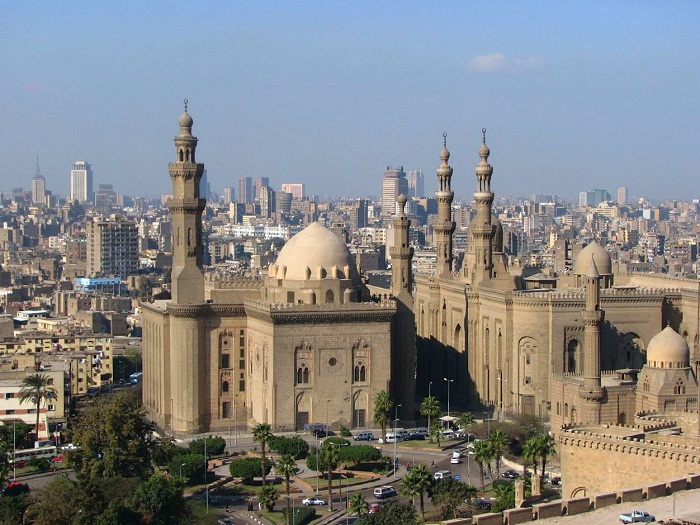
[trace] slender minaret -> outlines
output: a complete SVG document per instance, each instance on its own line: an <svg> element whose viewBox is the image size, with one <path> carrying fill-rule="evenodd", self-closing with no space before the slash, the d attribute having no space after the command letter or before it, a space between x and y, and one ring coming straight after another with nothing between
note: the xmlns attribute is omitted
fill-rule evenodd
<svg viewBox="0 0 700 525"><path fill-rule="evenodd" d="M185 109L179 119L180 133L174 140L176 148L177 161L169 164L169 172L172 183L172 197L168 203L172 218L173 252L172 283L172 299L174 304L198 304L204 302L204 281L202 267L202 213L205 207L205 199L200 198L200 181L204 168L204 164L195 162L195 155L198 139L191 134L193 120L187 112L187 99L184 99Z"/></svg>
<svg viewBox="0 0 700 525"><path fill-rule="evenodd" d="M435 195L438 207L438 214L433 226L437 251L437 275L440 277L447 277L451 275L453 258L452 247L452 234L454 233L456 225L452 220L451 205L454 197L454 193L451 189L451 178L454 170L449 166L448 162L450 154L446 147L446 141L447 133L443 133L443 148L440 153L441 164L437 169L437 175L439 184L439 188Z"/></svg>
<svg viewBox="0 0 700 525"><path fill-rule="evenodd" d="M470 222L469 231L469 244L463 267L463 275L470 284L475 285L491 279L492 275L493 228L491 220L494 195L491 190L490 185L493 168L488 162L490 151L486 144L485 137L486 129L482 128L483 139L479 152L482 161L475 168L478 187L474 194L474 200L476 204L476 217Z"/></svg>
<svg viewBox="0 0 700 525"><path fill-rule="evenodd" d="M601 384L600 344L601 325L604 318L604 313L600 307L600 276L594 261L592 257L590 266L585 278L585 307L582 313L584 328L584 359L583 366L584 382L579 395L585 399L585 423L600 423L600 403L603 399L604 393Z"/></svg>
<svg viewBox="0 0 700 525"><path fill-rule="evenodd" d="M409 230L411 222L406 215L405 210L407 198L402 194L397 197L398 212L392 221L394 232L394 243L390 250L392 266L392 274L391 291L396 301L397 311L392 323L392 346L395 350L392 354L391 364L392 368L391 393L397 405L401 405L398 416L404 421L412 422L415 412L416 342L415 319L412 294L413 288L412 261L414 250L409 243Z"/></svg>

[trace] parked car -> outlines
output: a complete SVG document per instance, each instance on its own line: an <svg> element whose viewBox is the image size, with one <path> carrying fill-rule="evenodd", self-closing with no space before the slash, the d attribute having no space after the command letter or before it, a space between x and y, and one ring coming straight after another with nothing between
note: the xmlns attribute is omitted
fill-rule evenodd
<svg viewBox="0 0 700 525"><path fill-rule="evenodd" d="M369 505L368 513L371 514L373 514L379 512L381 505L378 503L373 503Z"/></svg>
<svg viewBox="0 0 700 525"><path fill-rule="evenodd" d="M633 510L631 513L620 514L619 519L622 523L649 522L655 522L656 520L654 515L652 515L645 511L641 510Z"/></svg>
<svg viewBox="0 0 700 525"><path fill-rule="evenodd" d="M366 432L361 432L353 436L353 440L358 441L370 441L374 439L373 433L368 431L364 431Z"/></svg>
<svg viewBox="0 0 700 525"><path fill-rule="evenodd" d="M326 505L326 501L322 499L315 497L310 497L303 500L302 499L302 504L306 506Z"/></svg>
<svg viewBox="0 0 700 525"><path fill-rule="evenodd" d="M489 498L474 498L471 504L474 508L487 510L491 510L493 504L493 500Z"/></svg>
<svg viewBox="0 0 700 525"><path fill-rule="evenodd" d="M383 487L378 487L374 489L373 493L375 498L380 499L388 498L396 496L397 492L395 488L391 486L381 486Z"/></svg>
<svg viewBox="0 0 700 525"><path fill-rule="evenodd" d="M434 480L437 481L444 479L446 479L452 477L452 475L451 471L447 470L440 470L436 472L435 472L433 476Z"/></svg>
<svg viewBox="0 0 700 525"><path fill-rule="evenodd" d="M407 440L424 440L426 439L426 435L421 433L411 432L410 432L407 438Z"/></svg>
<svg viewBox="0 0 700 525"><path fill-rule="evenodd" d="M508 470L507 470L502 473L502 477L508 479L516 479L520 477L520 475L517 471L510 469Z"/></svg>
<svg viewBox="0 0 700 525"><path fill-rule="evenodd" d="M461 460L459 456L452 456L450 460L450 463L453 464L460 464L461 462Z"/></svg>
<svg viewBox="0 0 700 525"><path fill-rule="evenodd" d="M561 484L561 477L557 476L556 477L552 477L550 481L551 485L560 486Z"/></svg>

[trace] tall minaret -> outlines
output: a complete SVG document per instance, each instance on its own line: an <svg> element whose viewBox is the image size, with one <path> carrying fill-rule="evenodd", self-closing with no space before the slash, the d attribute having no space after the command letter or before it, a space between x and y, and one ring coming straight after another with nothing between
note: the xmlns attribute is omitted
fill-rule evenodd
<svg viewBox="0 0 700 525"><path fill-rule="evenodd" d="M473 193L476 206L476 217L470 222L469 231L469 244L463 267L463 275L471 285L475 285L491 279L492 275L493 228L491 220L494 195L491 191L490 185L493 168L488 162L490 151L486 144L485 137L486 129L482 128L483 139L479 152L482 161L475 168L478 186L477 191Z"/></svg>
<svg viewBox="0 0 700 525"><path fill-rule="evenodd" d="M195 162L195 155L198 139L191 134L193 120L187 112L187 99L184 99L185 109L179 119L180 133L174 140L176 148L176 162L169 163L169 172L172 183L172 198L167 202L172 218L173 252L172 285L172 299L175 304L198 304L204 302L204 281L202 267L203 248L202 243L202 215L206 201L199 196L200 181L204 168L204 164Z"/></svg>
<svg viewBox="0 0 700 525"><path fill-rule="evenodd" d="M583 368L584 382L579 394L584 400L584 422L596 424L600 422L600 404L604 395L601 383L600 345L601 324L604 318L604 313L600 307L600 276L594 261L592 257L590 266L585 278L585 308L582 313L584 328L584 353Z"/></svg>
<svg viewBox="0 0 700 525"><path fill-rule="evenodd" d="M451 275L453 258L452 247L452 236L456 226L452 219L451 209L454 193L451 189L451 178L454 170L449 166L448 162L450 154L446 147L446 141L447 133L443 133L443 148L440 153L441 164L437 169L439 188L435 195L438 207L438 214L433 226L437 251L437 275L440 277L447 277Z"/></svg>
<svg viewBox="0 0 700 525"><path fill-rule="evenodd" d="M397 197L398 212L392 221L394 232L394 243L390 250L392 266L391 292L396 300L396 314L392 322L392 377L390 389L396 405L401 405L398 413L402 420L412 422L415 414L416 341L415 320L412 295L413 287L412 262L414 250L409 243L409 230L411 222L406 215L405 210L407 198L402 194Z"/></svg>

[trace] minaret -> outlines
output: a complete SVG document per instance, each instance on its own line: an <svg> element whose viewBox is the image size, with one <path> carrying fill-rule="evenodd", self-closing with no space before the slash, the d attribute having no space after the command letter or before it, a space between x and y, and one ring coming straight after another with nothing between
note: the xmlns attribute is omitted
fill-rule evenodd
<svg viewBox="0 0 700 525"><path fill-rule="evenodd" d="M582 313L584 328L584 359L583 366L584 382L579 393L585 400L584 416L587 423L600 423L600 403L603 399L604 393L601 384L600 344L601 325L604 318L604 313L600 307L600 276L592 257L591 263L585 278L585 308Z"/></svg>
<svg viewBox="0 0 700 525"><path fill-rule="evenodd" d="M454 193L451 189L451 178L454 170L449 166L448 162L450 154L446 147L446 141L447 133L443 133L443 148L440 153L441 164L437 169L439 188L435 195L438 207L438 214L433 226L437 251L437 273L438 277L447 277L451 275L453 258L452 247L452 234L454 233L456 225L452 220L451 205L454 197Z"/></svg>
<svg viewBox="0 0 700 525"><path fill-rule="evenodd" d="M191 134L193 120L187 112L187 99L184 99L185 109L179 119L180 133L174 140L176 148L176 162L169 163L169 172L172 183L172 198L167 202L172 218L173 250L172 289L172 299L174 304L198 304L204 302L204 281L202 267L202 213L205 207L205 199L200 198L200 181L204 168L203 164L195 162L195 155L198 139Z"/></svg>
<svg viewBox="0 0 700 525"><path fill-rule="evenodd" d="M398 212L392 221L394 232L394 242L390 252L392 267L392 273L391 292L396 300L396 314L392 324L392 357L391 361L392 377L390 390L396 404L402 406L399 410L399 417L405 421L413 421L415 410L416 336L412 294L413 288L412 262L414 250L409 244L409 230L411 222L406 215L405 210L407 198L402 194L397 197L398 207Z"/></svg>
<svg viewBox="0 0 700 525"><path fill-rule="evenodd" d="M485 137L486 129L482 128L483 139L479 152L482 161L475 168L478 186L477 191L473 193L476 206L476 217L470 222L469 231L469 244L463 267L463 275L471 285L475 285L491 279L493 265L492 261L493 229L491 220L494 195L491 191L490 185L493 168L488 162L490 151L486 144Z"/></svg>

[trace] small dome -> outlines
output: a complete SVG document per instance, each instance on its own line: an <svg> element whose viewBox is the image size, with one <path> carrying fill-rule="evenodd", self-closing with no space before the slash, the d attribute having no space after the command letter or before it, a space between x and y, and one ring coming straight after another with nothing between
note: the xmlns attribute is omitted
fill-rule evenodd
<svg viewBox="0 0 700 525"><path fill-rule="evenodd" d="M179 126L182 128L191 128L193 124L193 120L191 116L185 111L179 118Z"/></svg>
<svg viewBox="0 0 700 525"><path fill-rule="evenodd" d="M404 194L400 194L397 198L397 200L398 204L402 206L406 204L407 200L407 198Z"/></svg>
<svg viewBox="0 0 700 525"><path fill-rule="evenodd" d="M591 241L579 254L574 265L574 274L583 275L587 275L588 271L590 267L591 259L595 262L596 267L600 275L612 275L612 263L611 258L607 251L599 244L595 241Z"/></svg>
<svg viewBox="0 0 700 525"><path fill-rule="evenodd" d="M504 235L502 223L501 222L496 215L492 215L491 219L492 227L492 235L494 250L495 252L499 253L504 251L503 246Z"/></svg>
<svg viewBox="0 0 700 525"><path fill-rule="evenodd" d="M355 284L362 285L361 280L356 268L356 264L350 252L344 242L335 234L316 221L290 239L281 250L275 265L279 268L285 267L284 279L293 280L303 280L309 278L309 269L311 279L318 278L318 269L323 268L328 279L332 277L332 268L336 268L341 279L353 279ZM346 269L349 275L345 275Z"/></svg>
<svg viewBox="0 0 700 525"><path fill-rule="evenodd" d="M689 366L689 348L684 338L669 326L652 338L648 345L647 352L647 365L656 368L684 368Z"/></svg>

